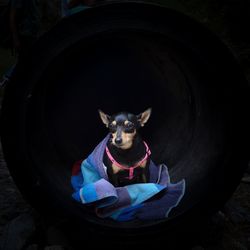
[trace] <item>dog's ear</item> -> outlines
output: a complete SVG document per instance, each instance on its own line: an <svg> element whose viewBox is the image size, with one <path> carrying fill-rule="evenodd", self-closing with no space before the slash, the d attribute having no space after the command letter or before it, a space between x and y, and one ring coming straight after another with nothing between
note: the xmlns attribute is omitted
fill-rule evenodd
<svg viewBox="0 0 250 250"><path fill-rule="evenodd" d="M103 111L99 110L98 110L100 117L102 121L106 126L107 128L108 126L110 120L110 116L104 113Z"/></svg>
<svg viewBox="0 0 250 250"><path fill-rule="evenodd" d="M141 126L143 127L150 117L152 112L152 109L150 108L146 110L145 111L138 115L137 114L137 119Z"/></svg>

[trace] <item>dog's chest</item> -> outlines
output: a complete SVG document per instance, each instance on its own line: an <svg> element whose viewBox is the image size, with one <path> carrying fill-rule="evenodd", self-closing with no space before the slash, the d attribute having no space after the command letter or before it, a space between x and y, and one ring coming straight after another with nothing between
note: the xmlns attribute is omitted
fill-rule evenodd
<svg viewBox="0 0 250 250"><path fill-rule="evenodd" d="M149 169L150 155L150 151L147 145L141 141L134 144L132 148L128 151L122 151L116 148L114 148L112 144L107 146L105 151L104 156L103 162L107 169L107 174L112 184L116 186L122 186L131 184L142 183L146 183L149 178Z"/></svg>
<svg viewBox="0 0 250 250"><path fill-rule="evenodd" d="M117 183L115 185L119 186L123 186L131 184L142 183L147 183L148 177L148 161L146 160L139 165L135 167L131 166L126 166L126 169L116 165L117 164L112 163L108 168L108 174L111 179L109 180L117 180L113 183Z"/></svg>
<svg viewBox="0 0 250 250"><path fill-rule="evenodd" d="M119 163L119 165L110 161L110 160L105 153L104 158L104 164L107 170L107 173L109 177L111 182L115 180L116 186L117 186L119 182L119 186L122 186L130 184L141 183L146 183L148 179L148 174L149 158L146 159L142 161L138 160L138 162L133 165L124 164L122 168ZM140 163L139 165L137 164Z"/></svg>
<svg viewBox="0 0 250 250"><path fill-rule="evenodd" d="M138 166L137 164L129 166L128 165L124 165L122 168L121 166L116 164L117 163L112 163L111 166L113 173L116 174L120 172L127 172L125 171L129 172L131 167L135 173L137 172L141 172L140 170L144 169L145 168L147 164L147 160L142 161L144 162L140 162L140 163Z"/></svg>

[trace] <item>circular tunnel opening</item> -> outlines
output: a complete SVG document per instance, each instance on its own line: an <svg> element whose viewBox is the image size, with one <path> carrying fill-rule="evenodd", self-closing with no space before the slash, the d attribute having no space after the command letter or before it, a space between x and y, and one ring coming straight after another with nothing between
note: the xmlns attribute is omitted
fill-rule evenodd
<svg viewBox="0 0 250 250"><path fill-rule="evenodd" d="M185 62L178 62L178 50L163 38L155 38L151 35L124 32L120 34L116 33L102 35L83 43L77 43L72 48L65 51L48 66L48 70L44 75L29 99L28 128L29 132L28 145L36 165L40 171L44 171L44 163L47 167L46 175L51 176L53 185L57 185L57 195L61 191L61 196L71 198L72 190L69 182L73 163L77 160L88 156L95 147L106 135L108 131L102 123L97 112L99 108L111 115L120 111L128 111L138 114L148 107L152 107L153 113L150 123L139 131L142 136L149 144L152 151L152 159L156 164L165 163L172 173L171 179L177 181L189 175L187 173L177 174L178 169L183 167L180 161L187 157L193 139L196 120L195 115L196 108L192 89L188 81L198 81L191 73L190 58ZM204 170L204 176L198 176L202 180L207 177ZM45 154L47 163L44 161Z"/></svg>
<svg viewBox="0 0 250 250"><path fill-rule="evenodd" d="M6 90L3 111L3 147L7 161L13 175L24 191L37 206L41 206L41 202L35 198L36 194L30 191L31 185L44 199L43 207L53 207L57 210L64 210L80 219L111 227L133 228L153 225L163 221L135 221L127 223L118 223L108 219L97 218L92 210L73 201L70 181L72 165L75 161L86 158L108 132L98 116L97 110L101 109L110 115L120 111L127 111L138 114L150 106L153 111L150 120L139 132L150 147L153 161L158 164L163 163L168 166L171 181L175 183L182 179L186 181L185 195L178 206L172 210L167 221L176 218L197 207L212 211L220 206L229 196L237 185L247 163L244 145L246 134L243 111L246 107L246 85L231 55L219 41L205 29L182 15L157 6L131 3L129 4L114 4L93 8L63 21L36 44L36 54L32 53L18 65L14 78ZM20 169L16 169L16 159L30 174L25 178L20 178ZM238 166L235 174L235 162ZM239 131L239 123L243 127ZM238 82L237 88L234 81Z"/></svg>

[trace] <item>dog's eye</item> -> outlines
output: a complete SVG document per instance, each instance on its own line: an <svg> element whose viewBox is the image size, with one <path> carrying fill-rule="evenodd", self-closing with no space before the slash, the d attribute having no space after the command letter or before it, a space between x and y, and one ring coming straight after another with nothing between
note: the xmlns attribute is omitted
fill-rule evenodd
<svg viewBox="0 0 250 250"><path fill-rule="evenodd" d="M127 128L133 128L134 124L133 126L133 123L129 122L131 123L128 123L124 126Z"/></svg>
<svg viewBox="0 0 250 250"><path fill-rule="evenodd" d="M133 133L134 131L134 124L130 122L131 123L127 123L125 126L125 132L129 133Z"/></svg>
<svg viewBox="0 0 250 250"><path fill-rule="evenodd" d="M111 130L115 130L116 129L116 125L112 123L111 124L110 122L109 127Z"/></svg>

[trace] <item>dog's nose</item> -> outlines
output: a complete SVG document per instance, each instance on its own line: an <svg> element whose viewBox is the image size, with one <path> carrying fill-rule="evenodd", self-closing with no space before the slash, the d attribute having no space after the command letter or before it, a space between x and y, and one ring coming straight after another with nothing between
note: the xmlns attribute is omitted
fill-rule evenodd
<svg viewBox="0 0 250 250"><path fill-rule="evenodd" d="M115 143L119 145L120 144L122 143L122 138L116 138L115 141Z"/></svg>

